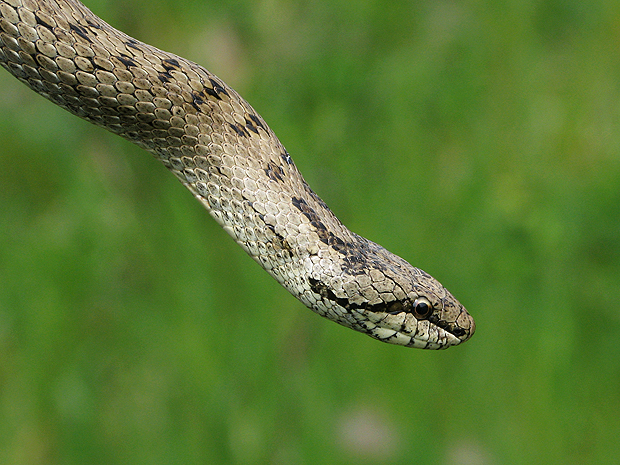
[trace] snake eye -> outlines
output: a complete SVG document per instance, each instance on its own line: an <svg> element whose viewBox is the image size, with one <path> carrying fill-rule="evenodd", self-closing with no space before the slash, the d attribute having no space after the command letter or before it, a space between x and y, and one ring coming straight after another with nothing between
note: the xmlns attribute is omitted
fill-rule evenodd
<svg viewBox="0 0 620 465"><path fill-rule="evenodd" d="M413 302L413 312L415 317L423 320L428 318L433 312L433 308L429 301L426 298L420 297Z"/></svg>

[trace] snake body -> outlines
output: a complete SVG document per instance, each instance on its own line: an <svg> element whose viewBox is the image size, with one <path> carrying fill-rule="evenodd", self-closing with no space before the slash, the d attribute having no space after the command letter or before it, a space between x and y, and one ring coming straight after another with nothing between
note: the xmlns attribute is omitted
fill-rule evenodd
<svg viewBox="0 0 620 465"><path fill-rule="evenodd" d="M111 27L76 0L0 0L0 64L24 84L61 107L148 150L176 175L234 240L273 277L311 310L336 322L385 342L413 347L439 349L462 343L474 333L475 323L464 307L433 277L380 246L348 230L308 186L289 155L267 124L244 99L217 77L193 62L143 43Z"/></svg>

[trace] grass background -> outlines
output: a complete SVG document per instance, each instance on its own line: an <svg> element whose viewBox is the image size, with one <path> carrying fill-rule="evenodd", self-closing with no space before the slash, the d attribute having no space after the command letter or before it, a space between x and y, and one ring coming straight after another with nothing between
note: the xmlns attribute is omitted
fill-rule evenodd
<svg viewBox="0 0 620 465"><path fill-rule="evenodd" d="M438 353L384 345L315 316L284 291L238 248L179 183L145 152L52 106L2 71L0 76L0 463L13 464L410 464L597 464L617 461L620 414L620 3L609 0L485 1L325 0L88 0L88 6L113 25L138 38L201 63L239 91L270 123L311 185L351 229L378 242L440 279L476 317L478 332L466 345Z"/></svg>

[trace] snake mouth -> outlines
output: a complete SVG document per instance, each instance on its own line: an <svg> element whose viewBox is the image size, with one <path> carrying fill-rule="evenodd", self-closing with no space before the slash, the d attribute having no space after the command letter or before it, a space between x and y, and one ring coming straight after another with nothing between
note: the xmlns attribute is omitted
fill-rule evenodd
<svg viewBox="0 0 620 465"><path fill-rule="evenodd" d="M457 345L468 340L475 333L475 323L473 319L461 304L455 319L455 312L446 311L445 307L443 310L428 317L428 321L446 333L457 339L451 345Z"/></svg>
<svg viewBox="0 0 620 465"><path fill-rule="evenodd" d="M406 336L410 341L405 345L409 347L440 350L461 344L464 341L451 333L441 328L434 328L436 329L429 334L421 333L415 336Z"/></svg>
<svg viewBox="0 0 620 465"><path fill-rule="evenodd" d="M424 338L411 338L410 343L406 345L410 347L440 350L455 346L465 342L449 332L438 327L435 337L430 338L433 340L427 340Z"/></svg>
<svg viewBox="0 0 620 465"><path fill-rule="evenodd" d="M419 320L408 314L395 315L391 314L373 314L360 315L359 321L366 320L362 330L375 338L388 343L410 347L426 349L443 349L461 344L471 337L472 331L468 331L453 324L442 327L429 320Z"/></svg>
<svg viewBox="0 0 620 465"><path fill-rule="evenodd" d="M455 334L454 330L447 329L441 328L436 328L436 336L439 341L443 341L439 345L442 347L436 347L442 349L458 345L466 341L470 336L463 337ZM458 330L456 333L460 333ZM457 330L461 328L456 328Z"/></svg>

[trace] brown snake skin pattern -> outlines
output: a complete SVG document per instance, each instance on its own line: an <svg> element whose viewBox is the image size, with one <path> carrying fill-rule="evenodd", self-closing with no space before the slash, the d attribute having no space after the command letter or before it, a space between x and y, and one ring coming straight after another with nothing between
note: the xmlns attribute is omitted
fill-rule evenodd
<svg viewBox="0 0 620 465"><path fill-rule="evenodd" d="M267 124L244 99L213 74L194 63L141 42L109 26L76 0L1 0L0 5L0 64L20 81L59 106L148 150L184 184L234 240L285 288L316 313L382 341L412 347L438 349L456 345L472 337L475 323L463 306L434 278L378 245L348 230L306 183L291 158Z"/></svg>

